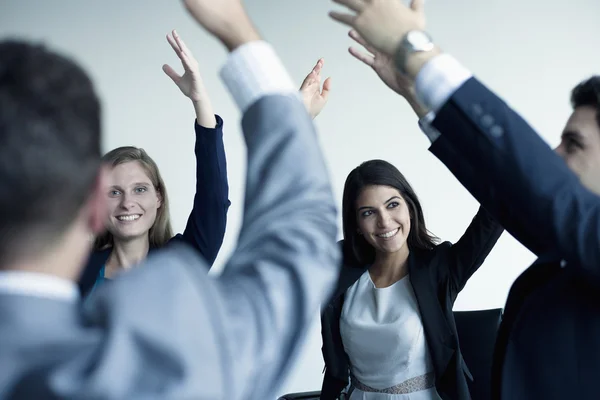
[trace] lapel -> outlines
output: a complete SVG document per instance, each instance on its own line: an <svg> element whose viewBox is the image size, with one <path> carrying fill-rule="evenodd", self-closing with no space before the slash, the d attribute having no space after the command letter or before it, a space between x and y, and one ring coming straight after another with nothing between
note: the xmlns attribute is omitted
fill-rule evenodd
<svg viewBox="0 0 600 400"><path fill-rule="evenodd" d="M408 261L408 265L411 283L413 288L419 309L436 375L436 381L439 381L445 372L450 361L457 349L457 339L453 333L439 302L437 296L436 282L432 282L428 266L428 260L420 259L418 251L411 251Z"/></svg>
<svg viewBox="0 0 600 400"><path fill-rule="evenodd" d="M333 297L333 299L337 299L345 293L347 289L355 283L368 269L371 265L361 266L353 266L343 265Z"/></svg>
<svg viewBox="0 0 600 400"><path fill-rule="evenodd" d="M370 266L370 264L357 266L343 263L340 272L335 290L331 299L335 302L337 300L341 297L350 286L355 283ZM351 249L346 248L344 240L340 240L338 243L341 253L345 256L342 258L346 259L345 255L351 252ZM349 259L353 259L353 257L349 257Z"/></svg>

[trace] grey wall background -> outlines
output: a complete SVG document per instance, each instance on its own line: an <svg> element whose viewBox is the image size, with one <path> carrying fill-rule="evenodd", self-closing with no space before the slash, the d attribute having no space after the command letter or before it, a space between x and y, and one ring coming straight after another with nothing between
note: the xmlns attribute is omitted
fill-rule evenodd
<svg viewBox="0 0 600 400"><path fill-rule="evenodd" d="M240 223L244 192L245 150L239 128L239 113L218 77L218 71L227 56L221 46L195 25L178 0L135 1L1 0L0 5L0 36L26 38L44 42L74 57L90 71L103 98L104 150L127 144L144 147L158 163L169 190L174 228L181 232L187 219L194 193L193 107L160 69L165 62L181 71L178 61L164 37L175 27L197 57L216 110L225 120L225 137L232 203L225 243L213 272L217 274L234 246ZM421 199L429 229L445 240L457 241L479 206L445 168L427 151L428 141L420 132L408 106L384 86L368 68L349 56L346 49L351 43L345 28L329 20L326 13L336 5L326 0L247 0L246 6L263 36L273 44L298 84L320 56L325 58L324 75L333 77L333 91L328 105L316 121L340 205L344 180L349 171L361 162L373 158L382 158L394 163L409 179ZM533 0L428 0L428 29L441 46L460 60L526 118L552 146L558 143L561 130L570 112L569 91L579 81L600 71L600 53L598 49L600 4L593 0L575 0L556 2ZM503 306L511 283L535 257L506 233L484 265L473 277L458 299L455 309L477 309ZM320 388L323 366L320 349L319 323L316 319L292 374L279 392L313 390Z"/></svg>

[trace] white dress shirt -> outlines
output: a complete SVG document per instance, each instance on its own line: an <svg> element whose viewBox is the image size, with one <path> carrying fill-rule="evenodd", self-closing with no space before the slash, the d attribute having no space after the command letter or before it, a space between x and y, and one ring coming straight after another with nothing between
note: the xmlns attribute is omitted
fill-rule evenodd
<svg viewBox="0 0 600 400"><path fill-rule="evenodd" d="M430 112L419 120L419 126L432 143L441 135L432 125L435 115L443 106L453 94L457 90L469 79L472 77L472 73L458 62L455 58L448 54L442 54L433 58L424 65L417 75L415 82L415 90L417 98Z"/></svg>
<svg viewBox="0 0 600 400"><path fill-rule="evenodd" d="M345 351L349 358L352 376L361 383L375 389L388 389L433 373L434 369L427 344L421 317L415 295L408 275L386 288L377 288L371 280L368 270L346 292L340 320L340 331ZM361 390L355 387L349 400L440 400L435 387L422 387L408 393L382 393Z"/></svg>
<svg viewBox="0 0 600 400"><path fill-rule="evenodd" d="M59 300L71 301L75 301L79 299L79 290L74 282L48 274L22 271L0 271L0 293L18 295L42 297Z"/></svg>

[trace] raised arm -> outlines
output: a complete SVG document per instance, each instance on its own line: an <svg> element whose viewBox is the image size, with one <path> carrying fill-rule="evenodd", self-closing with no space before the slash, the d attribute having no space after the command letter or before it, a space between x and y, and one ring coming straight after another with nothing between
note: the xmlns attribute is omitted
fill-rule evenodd
<svg viewBox="0 0 600 400"><path fill-rule="evenodd" d="M149 258L145 268L138 268L109 285L100 288L91 316L107 330L108 338L96 363L86 363L84 359L98 352L81 353L80 364L85 363L89 381L78 385L89 398L107 397L116 398L146 397L243 400L275 398L278 387L294 362L297 348L320 304L330 294L339 270L340 254L336 243L337 213L328 175L311 119L286 71L269 45L260 41L238 0L188 0L186 4L194 16L229 47L232 52L222 72L222 77L244 115L242 125L248 152L246 190L242 225L236 249L219 277L208 276L197 267L204 265L197 255L183 246L158 252ZM116 366L124 357L129 361L126 373Z"/></svg>
<svg viewBox="0 0 600 400"><path fill-rule="evenodd" d="M517 239L535 253L551 251L575 265L580 265L596 274L600 274L600 198L586 189L564 163L521 117L490 91L473 78L460 87L438 113L432 125L461 149L461 155L471 163L478 166L479 179L487 181L487 188L474 189L470 190L504 225ZM474 103L486 105L482 111L487 113L496 121L493 127L483 126L472 107ZM467 180L461 180L468 188L473 185ZM502 129L502 135L498 135L498 128Z"/></svg>
<svg viewBox="0 0 600 400"><path fill-rule="evenodd" d="M230 205L226 159L223 141L223 121L220 116L214 114L212 105L200 74L197 60L175 30L166 37L182 64L185 73L181 76L171 67L165 63L163 70L173 81L185 96L191 100L196 113L195 131L196 137L195 151L196 161L196 189L192 210L188 219L184 232L174 237L176 241L183 240L197 249L204 257L210 265L214 262L222 244L226 230L227 212Z"/></svg>
<svg viewBox="0 0 600 400"><path fill-rule="evenodd" d="M455 298L464 287L469 279L478 269L482 265L503 232L503 228L487 210L480 206L479 210L459 240L447 248L445 254L448 258L449 276ZM464 160L445 136L439 136L429 150L452 171L458 179L462 181L467 180L478 186L475 190L481 190L486 183L477 179L476 172L470 163Z"/></svg>
<svg viewBox="0 0 600 400"><path fill-rule="evenodd" d="M329 295L338 273L340 259L336 241L337 227L336 210L320 150L317 145L314 129L302 107L302 103L293 96L269 96L255 103L246 114L244 121L249 153L253 158L248 164L246 215L239 242L239 250L228 265L223 277L223 294L231 311L239 318L231 318L231 343L237 346L228 356L235 362L236 374L243 374L245 369L251 366L250 372L256 376L256 386L248 398L273 398L273 391L289 370L295 357L296 347L319 306ZM246 336L243 341L238 340L241 335ZM272 114L283 116L273 119Z"/></svg>

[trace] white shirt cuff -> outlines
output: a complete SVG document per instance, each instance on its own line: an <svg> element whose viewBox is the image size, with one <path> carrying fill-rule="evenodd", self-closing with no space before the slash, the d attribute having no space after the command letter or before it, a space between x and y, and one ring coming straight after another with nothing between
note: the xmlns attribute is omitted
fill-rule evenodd
<svg viewBox="0 0 600 400"><path fill-rule="evenodd" d="M429 139L432 144L441 135L439 131L434 127L433 127L432 123L435 118L435 112L430 111L423 117L418 121L419 126L422 131Z"/></svg>
<svg viewBox="0 0 600 400"><path fill-rule="evenodd" d="M271 45L263 41L255 41L244 44L230 53L227 60L220 73L222 79L243 114L255 101L264 96L272 94L287 94L294 93L298 96L298 91L284 66Z"/></svg>
<svg viewBox="0 0 600 400"><path fill-rule="evenodd" d="M440 110L457 89L472 77L472 73L458 62L455 58L448 54L442 54L433 58L424 65L417 75L415 82L415 89L418 100L428 109L436 112Z"/></svg>

